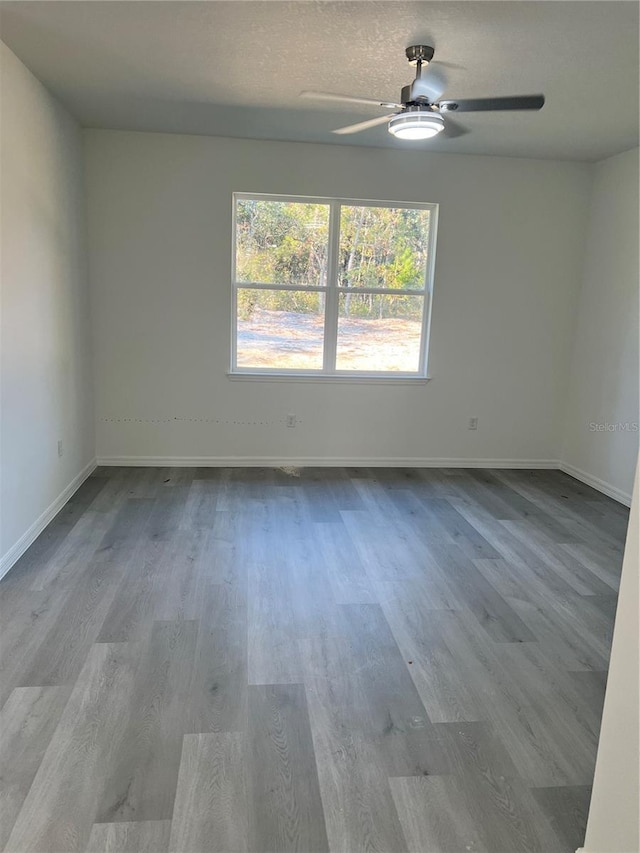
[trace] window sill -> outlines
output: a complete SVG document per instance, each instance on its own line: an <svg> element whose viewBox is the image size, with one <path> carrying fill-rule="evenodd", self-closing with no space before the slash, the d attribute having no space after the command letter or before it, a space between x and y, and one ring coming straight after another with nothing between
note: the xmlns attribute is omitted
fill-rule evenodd
<svg viewBox="0 0 640 853"><path fill-rule="evenodd" d="M424 385L430 381L430 377L405 375L391 376L347 375L332 375L305 373L290 374L259 372L228 372L227 376L230 381L269 382L279 382L320 384L378 384L401 385Z"/></svg>

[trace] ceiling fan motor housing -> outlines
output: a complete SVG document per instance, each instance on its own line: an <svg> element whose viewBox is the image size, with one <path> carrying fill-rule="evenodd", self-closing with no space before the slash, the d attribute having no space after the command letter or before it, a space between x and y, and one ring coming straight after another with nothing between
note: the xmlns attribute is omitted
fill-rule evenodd
<svg viewBox="0 0 640 853"><path fill-rule="evenodd" d="M402 86L400 101L403 105L422 105L429 104L429 101L427 97L422 95L415 98L412 95L413 84Z"/></svg>

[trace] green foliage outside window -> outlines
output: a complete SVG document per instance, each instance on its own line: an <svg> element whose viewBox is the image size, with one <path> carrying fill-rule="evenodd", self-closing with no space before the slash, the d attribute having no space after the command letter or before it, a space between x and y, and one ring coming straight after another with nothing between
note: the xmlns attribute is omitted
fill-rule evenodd
<svg viewBox="0 0 640 853"><path fill-rule="evenodd" d="M236 282L297 286L296 291L254 290L241 287L238 291L238 314L241 319L250 319L257 308L274 311L313 313L323 312L325 293L304 291L307 286L327 286L327 262L329 227L329 206L325 204L238 199L236 213ZM430 212L422 209L342 205L340 216L340 243L338 257L338 286L350 289L340 301L340 316L368 318L402 317L420 319L422 300L414 298L397 298L391 295L363 293L357 290L384 288L402 292L424 288L429 236Z"/></svg>

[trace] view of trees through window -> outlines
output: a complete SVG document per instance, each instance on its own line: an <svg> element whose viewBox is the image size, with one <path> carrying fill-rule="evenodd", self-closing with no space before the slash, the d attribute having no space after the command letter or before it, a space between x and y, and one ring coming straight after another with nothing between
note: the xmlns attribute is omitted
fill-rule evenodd
<svg viewBox="0 0 640 853"><path fill-rule="evenodd" d="M235 210L236 366L241 369L323 370L338 371L415 373L419 371L432 210L426 208L378 206L335 202L332 227L332 203L319 201L308 202L237 197ZM335 258L331 258L332 228L338 232L334 245ZM328 299L329 288L337 290L337 298Z"/></svg>

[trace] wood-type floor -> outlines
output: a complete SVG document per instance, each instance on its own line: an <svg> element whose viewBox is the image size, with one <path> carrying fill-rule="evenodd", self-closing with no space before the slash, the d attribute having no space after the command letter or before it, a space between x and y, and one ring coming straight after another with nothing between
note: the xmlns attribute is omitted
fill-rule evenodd
<svg viewBox="0 0 640 853"><path fill-rule="evenodd" d="M0 848L8 851L192 853L408 853L573 853L582 841L595 759L628 511L561 472L416 469L99 469L91 476L0 584L2 612Z"/></svg>

